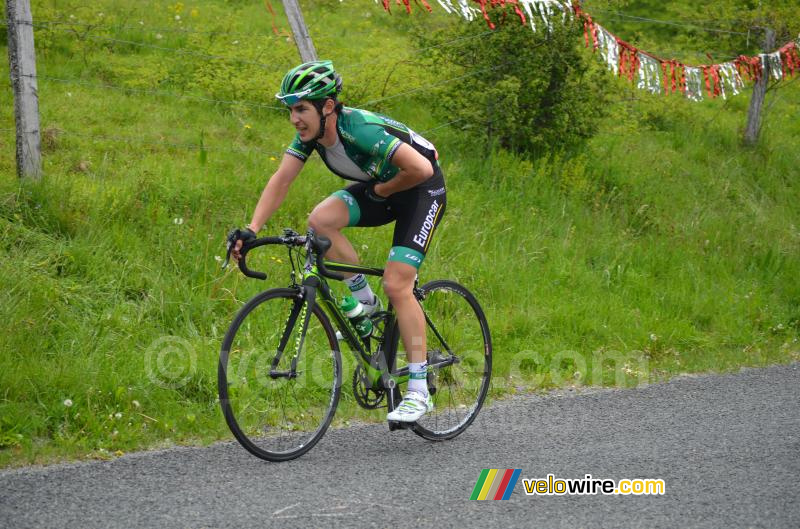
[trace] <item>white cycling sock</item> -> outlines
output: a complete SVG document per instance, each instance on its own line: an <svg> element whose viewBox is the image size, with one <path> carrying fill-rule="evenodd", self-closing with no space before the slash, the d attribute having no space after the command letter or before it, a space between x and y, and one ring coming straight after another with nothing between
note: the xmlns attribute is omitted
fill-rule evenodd
<svg viewBox="0 0 800 529"><path fill-rule="evenodd" d="M409 380L408 382L407 391L415 391L425 396L428 394L427 379L427 362L423 362L417 363L413 362L409 362L408 366L409 368Z"/></svg>
<svg viewBox="0 0 800 529"><path fill-rule="evenodd" d="M344 280L351 292L353 296L363 304L373 305L375 302L375 295L370 287L368 282L363 274L358 274L350 278Z"/></svg>

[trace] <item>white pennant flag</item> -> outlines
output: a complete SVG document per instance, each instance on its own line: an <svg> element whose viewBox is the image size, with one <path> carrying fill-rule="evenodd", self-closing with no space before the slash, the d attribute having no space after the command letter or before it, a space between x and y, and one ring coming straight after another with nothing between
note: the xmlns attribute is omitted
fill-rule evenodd
<svg viewBox="0 0 800 529"><path fill-rule="evenodd" d="M693 101L703 101L703 79L702 70L699 68L687 66L684 69L684 73L686 81L686 97Z"/></svg>
<svg viewBox="0 0 800 529"><path fill-rule="evenodd" d="M552 31L552 23L551 19L554 14L554 7L562 12L562 23L565 22L568 15L572 19L572 9L567 3L556 0L519 0L519 4L521 4L525 10L532 30L536 32L536 26L534 20L534 11L540 17L549 31Z"/></svg>
<svg viewBox="0 0 800 529"><path fill-rule="evenodd" d="M606 30L601 25L596 25L597 31L598 48L609 69L617 76L619 73L619 59L618 46L615 38Z"/></svg>
<svg viewBox="0 0 800 529"><path fill-rule="evenodd" d="M660 62L648 55L643 53L639 53L639 63L637 88L646 90L654 94L658 94L662 93L661 80Z"/></svg>
<svg viewBox="0 0 800 529"><path fill-rule="evenodd" d="M478 8L470 6L467 0L456 0L458 5L457 7L453 5L452 0L437 0L440 5L448 14L455 13L468 21L474 20L482 12Z"/></svg>
<svg viewBox="0 0 800 529"><path fill-rule="evenodd" d="M726 62L721 65L719 70L721 82L720 85L723 99L727 98L725 89L726 83L732 93L731 95L738 95L741 89L743 89L744 85L743 81L734 63L732 62Z"/></svg>
<svg viewBox="0 0 800 529"><path fill-rule="evenodd" d="M775 52L770 54L762 55L762 63L766 63L769 64L769 71L772 77L777 80L781 80L783 77L782 61L779 50Z"/></svg>

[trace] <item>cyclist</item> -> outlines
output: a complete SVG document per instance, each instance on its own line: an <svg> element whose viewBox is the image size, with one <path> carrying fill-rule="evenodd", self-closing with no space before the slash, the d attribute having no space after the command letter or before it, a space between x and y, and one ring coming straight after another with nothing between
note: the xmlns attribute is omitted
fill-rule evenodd
<svg viewBox="0 0 800 529"><path fill-rule="evenodd" d="M328 237L333 243L327 255L340 262L359 264L358 254L342 232L342 228L379 226L395 222L392 245L383 277L383 288L395 310L402 340L407 352L410 376L407 391L401 403L386 418L391 421L414 422L434 408L427 387L427 361L424 314L413 293L415 279L446 207L446 190L435 147L403 124L381 115L364 110L346 107L337 99L343 83L330 61L312 61L293 68L284 77L276 97L289 108L290 121L296 130L295 138L286 151L278 168L268 181L255 208L251 221L234 248L233 257L238 260L242 241L252 239L284 201L290 186L301 171L307 158L316 150L331 172L354 183L334 193L315 207L307 221L317 234ZM354 296L364 305L369 314L379 309L379 301L363 275L350 275L345 280Z"/></svg>

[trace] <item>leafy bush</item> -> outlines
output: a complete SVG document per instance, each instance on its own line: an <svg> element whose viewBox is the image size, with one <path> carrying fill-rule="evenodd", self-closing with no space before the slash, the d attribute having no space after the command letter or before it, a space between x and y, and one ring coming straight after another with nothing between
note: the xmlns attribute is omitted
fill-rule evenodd
<svg viewBox="0 0 800 529"><path fill-rule="evenodd" d="M582 47L582 26L568 19L562 24L560 16L553 18L552 31L548 31L540 19L536 19L537 29L534 33L528 24L522 25L514 15L496 22L498 28L491 32L479 19L470 23L459 22L431 36L419 36L432 48L430 60L440 68L442 80L453 80L442 83L439 105L460 128L471 131L490 146L496 144L517 153L533 156L546 152L571 148L593 135L604 112L609 77Z"/></svg>

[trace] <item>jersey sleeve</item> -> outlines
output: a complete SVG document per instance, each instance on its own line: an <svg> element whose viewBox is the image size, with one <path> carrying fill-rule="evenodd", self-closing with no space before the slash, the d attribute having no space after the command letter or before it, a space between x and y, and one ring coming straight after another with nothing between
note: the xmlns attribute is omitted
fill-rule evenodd
<svg viewBox="0 0 800 529"><path fill-rule="evenodd" d="M312 143L306 143L301 141L298 132L294 139L285 152L299 159L300 161L305 162L312 153L314 148Z"/></svg>
<svg viewBox="0 0 800 529"><path fill-rule="evenodd" d="M380 157L384 162L389 162L396 151L402 143L402 140L386 131L383 123L378 120L376 115L374 122L369 115L354 116L354 126L350 129L352 133L352 144L362 153L372 157Z"/></svg>

